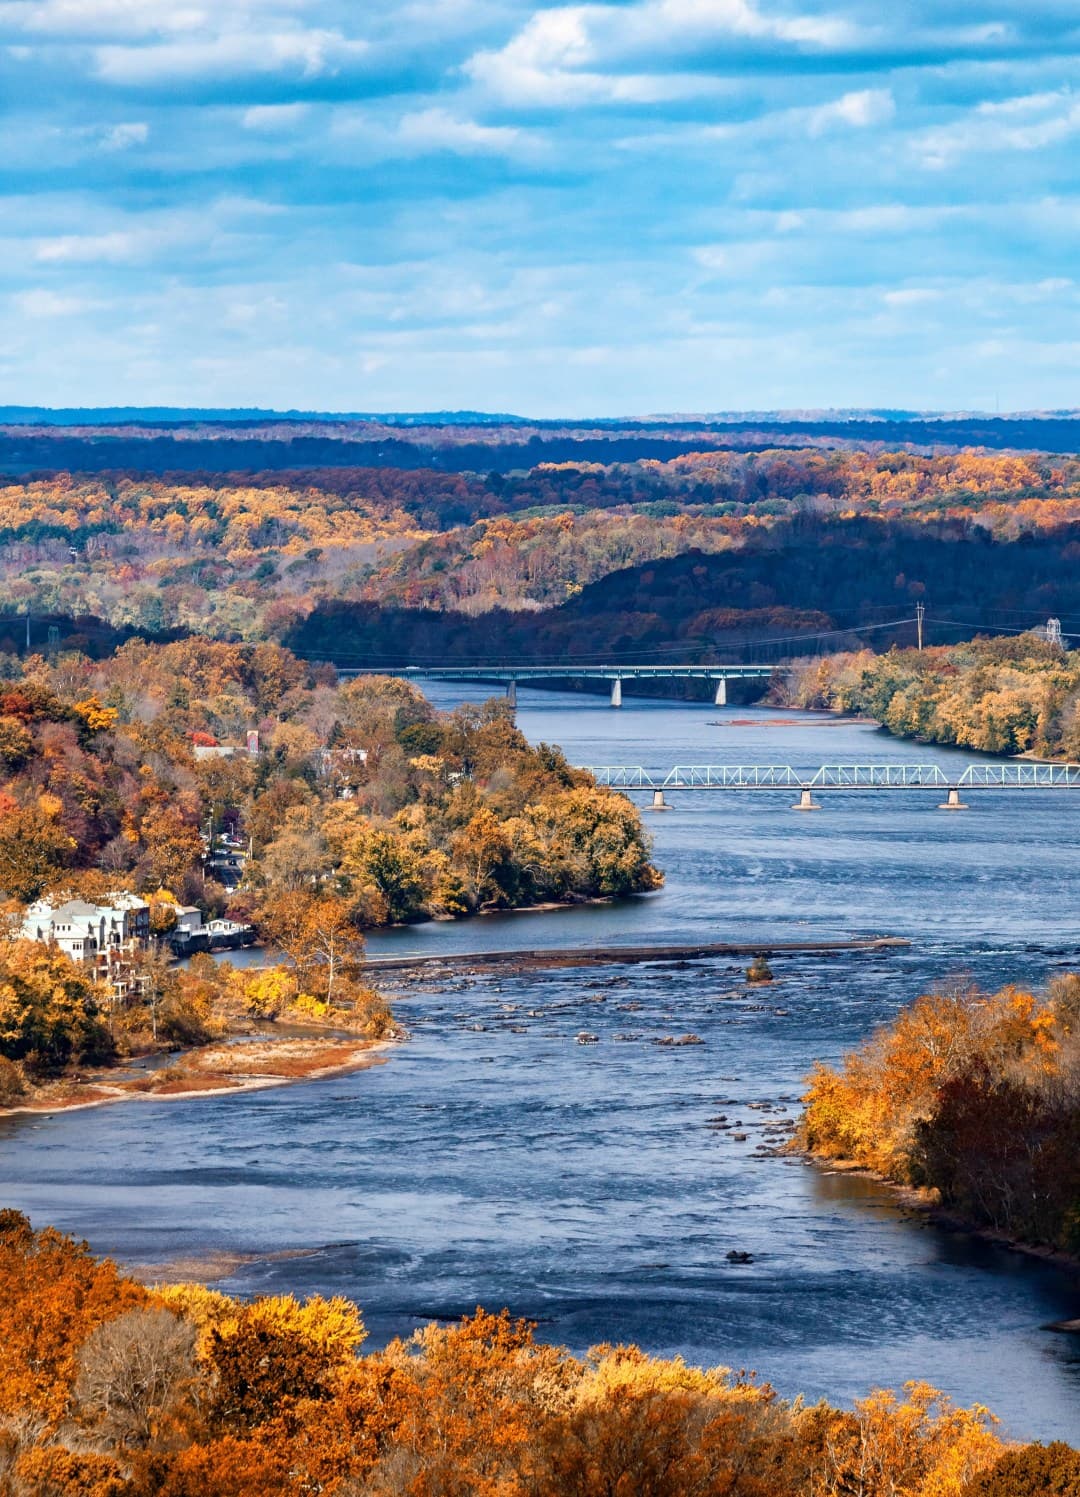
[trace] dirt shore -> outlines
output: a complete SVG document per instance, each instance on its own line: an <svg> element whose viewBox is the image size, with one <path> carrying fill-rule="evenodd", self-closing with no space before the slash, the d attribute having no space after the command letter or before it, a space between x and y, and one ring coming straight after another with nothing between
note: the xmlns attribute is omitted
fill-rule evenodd
<svg viewBox="0 0 1080 1497"><path fill-rule="evenodd" d="M0 1116L43 1114L100 1106L127 1100L185 1100L216 1093L244 1092L345 1074L385 1062L384 1052L400 1041L347 1039L322 1036L293 1037L269 1038L246 1042L225 1042L182 1053L173 1064L152 1071L130 1066L90 1072L78 1079L64 1078L40 1088L32 1097L0 1110Z"/></svg>

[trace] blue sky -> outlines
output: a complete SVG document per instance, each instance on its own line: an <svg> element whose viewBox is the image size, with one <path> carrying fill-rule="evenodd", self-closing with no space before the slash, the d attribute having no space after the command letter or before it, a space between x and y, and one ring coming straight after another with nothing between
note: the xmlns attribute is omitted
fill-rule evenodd
<svg viewBox="0 0 1080 1497"><path fill-rule="evenodd" d="M1080 205L1076 191L1080 141L1080 5L1076 0L819 0L624 0L620 3L542 6L511 0L0 0L0 403L249 405L338 409L482 408L551 416L836 406L1029 409L1080 405Z"/></svg>

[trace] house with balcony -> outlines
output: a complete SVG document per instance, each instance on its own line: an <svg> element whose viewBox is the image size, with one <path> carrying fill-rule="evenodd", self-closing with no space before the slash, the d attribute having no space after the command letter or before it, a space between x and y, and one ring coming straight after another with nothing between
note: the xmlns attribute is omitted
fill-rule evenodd
<svg viewBox="0 0 1080 1497"><path fill-rule="evenodd" d="M150 943L150 920L149 903L126 891L110 896L108 905L99 905L76 899L54 904L46 899L37 900L27 908L19 934L25 939L54 945L71 958L92 968L94 976L109 983L116 998L128 998L138 990L138 981L131 976L131 958Z"/></svg>

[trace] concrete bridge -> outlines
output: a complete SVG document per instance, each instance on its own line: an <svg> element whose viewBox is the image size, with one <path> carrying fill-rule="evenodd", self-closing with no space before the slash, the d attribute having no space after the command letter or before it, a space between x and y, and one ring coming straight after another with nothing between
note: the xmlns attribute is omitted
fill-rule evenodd
<svg viewBox="0 0 1080 1497"><path fill-rule="evenodd" d="M730 680L770 680L777 667L765 665L727 665L711 664L691 665L655 664L582 665L569 662L559 665L498 664L431 667L382 667L364 671L345 669L343 675L366 674L476 682L503 686L510 704L516 705L517 685L532 682L548 684L568 680L598 680L610 683L610 700L613 707L622 706L622 685L625 680L699 679L715 683L714 701L718 705L727 705L727 685Z"/></svg>
<svg viewBox="0 0 1080 1497"><path fill-rule="evenodd" d="M800 796L793 809L815 810L820 808L813 795L818 792L901 790L927 788L948 792L941 809L966 810L961 794L970 791L1019 791L1029 789L1080 790L1080 765L1015 761L1004 763L976 763L950 770L929 763L839 764L800 769L787 765L721 765L683 766L654 770L639 766L587 766L600 784L620 790L652 792L653 810L669 809L665 793L680 791L795 791Z"/></svg>

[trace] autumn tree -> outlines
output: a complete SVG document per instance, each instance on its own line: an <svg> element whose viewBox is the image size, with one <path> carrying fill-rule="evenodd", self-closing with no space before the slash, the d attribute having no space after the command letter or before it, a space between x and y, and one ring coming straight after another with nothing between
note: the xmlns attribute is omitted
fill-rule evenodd
<svg viewBox="0 0 1080 1497"><path fill-rule="evenodd" d="M463 877L467 895L473 907L478 907L486 901L505 895L511 855L511 844L503 825L488 807L480 807L450 843L450 855Z"/></svg>
<svg viewBox="0 0 1080 1497"><path fill-rule="evenodd" d="M0 887L9 896L28 903L38 898L71 860L76 850L75 840L69 835L58 818L59 804L50 802L44 808L39 804L0 809Z"/></svg>
<svg viewBox="0 0 1080 1497"><path fill-rule="evenodd" d="M11 771L21 768L32 756L34 745L33 737L18 717L6 715L0 717L0 762L6 770Z"/></svg>
<svg viewBox="0 0 1080 1497"><path fill-rule="evenodd" d="M112 1446L146 1448L175 1439L177 1420L185 1413L194 1418L193 1399L197 1377L195 1353L196 1335L195 1325L166 1309L141 1306L130 1309L96 1327L82 1344L77 1357L78 1370L73 1392L76 1416L92 1433Z"/></svg>
<svg viewBox="0 0 1080 1497"><path fill-rule="evenodd" d="M16 1212L0 1210L0 1420L36 1416L52 1431L64 1415L78 1374L80 1346L96 1328L124 1312L147 1303L147 1292L132 1281L122 1278L112 1262L95 1260L87 1246L51 1229L33 1230L27 1218Z"/></svg>
<svg viewBox="0 0 1080 1497"><path fill-rule="evenodd" d="M112 1042L100 1017L107 996L82 965L77 964L55 948L26 940L6 943L0 950L0 1054L9 1060L23 1062L31 1069L45 1073L60 1070L74 1057L89 1061L106 1059L112 1052Z"/></svg>
<svg viewBox="0 0 1080 1497"><path fill-rule="evenodd" d="M962 1497L1080 1497L1080 1452L1061 1441L1054 1441L1047 1445L1037 1443L1009 1450L1000 1455L991 1467L976 1476L964 1486Z"/></svg>
<svg viewBox="0 0 1080 1497"><path fill-rule="evenodd" d="M165 805L151 811L143 818L140 829L141 837L146 849L149 881L152 888L181 886L186 876L199 867L204 851L203 843L197 827L175 806Z"/></svg>
<svg viewBox="0 0 1080 1497"><path fill-rule="evenodd" d="M213 1427L237 1433L257 1427L282 1414L289 1405L301 1400L321 1400L332 1395L336 1373L351 1362L367 1333L355 1306L343 1299L314 1297L302 1303L291 1296L280 1296L237 1307L210 1332L207 1356L214 1373L214 1391L209 1416Z"/></svg>
<svg viewBox="0 0 1080 1497"><path fill-rule="evenodd" d="M354 924L348 901L335 896L313 894L292 889L269 899L260 912L260 924L267 940L284 952L294 966L301 987L329 1005L361 977L364 940Z"/></svg>

